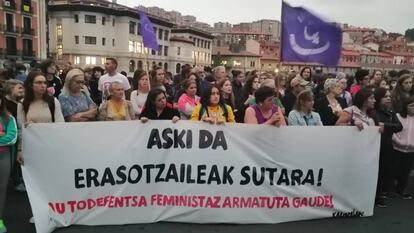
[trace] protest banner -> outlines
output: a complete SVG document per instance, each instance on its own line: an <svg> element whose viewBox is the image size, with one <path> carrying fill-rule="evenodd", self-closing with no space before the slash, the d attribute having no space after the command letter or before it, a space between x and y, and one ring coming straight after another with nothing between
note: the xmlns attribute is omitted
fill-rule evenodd
<svg viewBox="0 0 414 233"><path fill-rule="evenodd" d="M25 160L23 172L38 233L48 233L59 227L78 225L101 225L147 223L162 221L198 223L275 223L319 218L372 216L377 179L380 136L376 127L370 127L358 132L357 127L275 127L260 125L228 124L219 126L196 122L183 121L173 124L169 121L151 121L145 124L136 121L122 122L32 124L23 131L23 149Z"/></svg>

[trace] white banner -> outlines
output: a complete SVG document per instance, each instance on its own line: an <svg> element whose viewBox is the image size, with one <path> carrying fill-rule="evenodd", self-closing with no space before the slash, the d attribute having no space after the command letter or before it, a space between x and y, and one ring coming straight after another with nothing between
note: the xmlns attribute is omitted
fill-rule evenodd
<svg viewBox="0 0 414 233"><path fill-rule="evenodd" d="M173 124L169 121L153 121L143 124L136 121L124 122L65 123L47 124L32 124L24 130L23 143L25 162L23 172L38 233L48 233L59 227L73 225L101 225L147 223L162 221L204 223L275 223L308 219L339 217L372 216L377 178L380 135L377 128L368 128L360 132L356 127L277 127L238 124L218 126L195 122L183 121Z"/></svg>

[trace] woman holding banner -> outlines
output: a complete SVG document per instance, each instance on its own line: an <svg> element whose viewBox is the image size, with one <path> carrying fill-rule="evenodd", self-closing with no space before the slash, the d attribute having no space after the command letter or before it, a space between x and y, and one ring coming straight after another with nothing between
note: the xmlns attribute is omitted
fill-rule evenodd
<svg viewBox="0 0 414 233"><path fill-rule="evenodd" d="M145 105L140 117L141 122L145 123L149 120L172 120L173 123L176 123L180 118L180 113L175 109L167 106L167 97L165 91L160 88L155 88L150 91L147 98Z"/></svg>
<svg viewBox="0 0 414 233"><path fill-rule="evenodd" d="M101 104L99 111L98 120L103 121L113 121L132 120L136 119L132 104L130 101L124 99L124 94L123 83L115 81L110 84L109 91L110 95L109 100Z"/></svg>
<svg viewBox="0 0 414 233"><path fill-rule="evenodd" d="M314 103L314 98L312 92L308 90L303 90L305 91L300 92L298 96L297 97L296 103L293 110L289 113L288 120L289 125L296 126L322 126L323 124L321 120L321 118L319 114L313 111L312 111Z"/></svg>
<svg viewBox="0 0 414 233"><path fill-rule="evenodd" d="M235 123L235 119L232 108L224 103L221 93L220 88L216 85L212 85L204 92L201 98L200 103L195 108L191 116L191 120L196 121L200 121L207 122L213 124L223 124L226 122L230 122Z"/></svg>
<svg viewBox="0 0 414 233"><path fill-rule="evenodd" d="M365 127L372 126L376 125L374 109L375 101L373 87L364 87L358 91L355 95L354 101L354 105L348 108L344 109L344 111L339 115L339 119L337 120L336 125L352 125L357 126L360 131ZM380 131L383 132L383 124L380 124Z"/></svg>
<svg viewBox="0 0 414 233"><path fill-rule="evenodd" d="M67 73L62 93L59 96L59 101L61 104L63 116L64 116L66 121L73 122L83 122L87 121L94 120L97 114L97 106L88 95L84 92L83 87L85 82L84 73L81 69L72 69Z"/></svg>
<svg viewBox="0 0 414 233"><path fill-rule="evenodd" d="M7 111L6 106L6 102L4 97L1 93L0 98L0 232L7 232L6 228L3 221L3 212L5 204L7 190L7 186L12 167L14 163L12 158L14 153L14 149L13 145L17 142L17 130L16 121L14 117Z"/></svg>
<svg viewBox="0 0 414 233"><path fill-rule="evenodd" d="M393 164L395 164L395 151L392 144L392 137L394 133L398 133L404 128L397 117L396 113L392 110L391 103L391 94L387 89L383 88L378 88L374 91L375 101L375 111L378 121L384 123L384 131L381 137L380 153L379 162L379 169L377 189L376 198L375 202L378 207L386 207L387 205L386 201L387 197L386 194L390 192L392 185L393 178L392 172L393 168Z"/></svg>
<svg viewBox="0 0 414 233"><path fill-rule="evenodd" d="M245 115L244 122L248 124L262 124L273 125L277 126L286 125L286 122L281 109L276 105L274 103L274 99L275 91L272 87L264 86L260 88L255 92L255 100L257 104L251 106L246 109Z"/></svg>

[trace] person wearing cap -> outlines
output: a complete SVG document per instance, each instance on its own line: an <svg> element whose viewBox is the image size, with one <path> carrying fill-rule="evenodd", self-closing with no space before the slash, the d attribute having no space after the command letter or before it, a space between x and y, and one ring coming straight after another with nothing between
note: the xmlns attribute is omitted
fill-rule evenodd
<svg viewBox="0 0 414 233"><path fill-rule="evenodd" d="M62 93L59 96L59 101L61 105L62 111L65 121L72 122L80 122L89 121L95 119L97 112L97 107L88 94L86 94L84 90L85 80L84 72L79 69L72 69L67 73Z"/></svg>
<svg viewBox="0 0 414 233"><path fill-rule="evenodd" d="M283 105L285 108L285 114L288 115L289 115L289 113L293 108L296 102L296 98L301 91L305 90L305 87L307 83L305 80L300 77L296 77L292 79L290 83L290 87L287 91L283 99L282 100Z"/></svg>

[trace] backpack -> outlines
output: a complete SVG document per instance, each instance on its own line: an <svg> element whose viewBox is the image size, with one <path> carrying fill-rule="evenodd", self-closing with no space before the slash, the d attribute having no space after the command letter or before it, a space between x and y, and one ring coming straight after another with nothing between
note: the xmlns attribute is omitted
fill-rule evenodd
<svg viewBox="0 0 414 233"><path fill-rule="evenodd" d="M204 113L204 111L206 111L208 118L209 116L208 109L202 105L200 109L199 114L198 120L200 121L202 117L202 116ZM228 122L229 121L228 116L228 112L225 104L220 104L220 108L221 107L224 114L225 120L226 118L226 122Z"/></svg>

